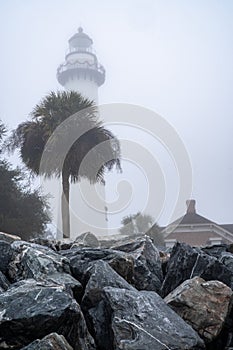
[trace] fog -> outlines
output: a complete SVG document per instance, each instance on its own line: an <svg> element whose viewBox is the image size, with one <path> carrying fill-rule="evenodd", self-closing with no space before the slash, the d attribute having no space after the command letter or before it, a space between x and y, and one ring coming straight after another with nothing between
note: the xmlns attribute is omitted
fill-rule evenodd
<svg viewBox="0 0 233 350"><path fill-rule="evenodd" d="M1 118L9 128L13 128L26 119L36 103L51 90L62 89L56 79L56 69L63 62L69 39L77 30L80 25L93 40L98 59L106 68L106 82L99 89L99 104L126 103L138 105L151 110L163 117L172 126L183 142L190 157L193 173L193 186L192 197L196 199L198 213L218 223L233 223L233 192L232 188L233 168L232 159L233 101L233 2L229 0L191 0L187 1L173 0L148 0L140 1L120 0L116 2L102 1L53 0L47 1L10 0L0 2L1 32L1 81L0 104ZM121 215L140 210L140 198L144 198L144 192L139 179L138 187L131 164L123 174L130 182L130 175L137 189L133 204L124 210ZM169 206L169 198L176 195L172 188L172 179L170 175L170 183L164 206ZM108 175L108 186L116 186L115 180L122 179L116 175ZM168 223L168 217L164 214L157 220L163 225ZM125 132L116 128L116 132L120 138ZM140 143L136 135L135 142ZM133 132L129 139L134 139Z"/></svg>

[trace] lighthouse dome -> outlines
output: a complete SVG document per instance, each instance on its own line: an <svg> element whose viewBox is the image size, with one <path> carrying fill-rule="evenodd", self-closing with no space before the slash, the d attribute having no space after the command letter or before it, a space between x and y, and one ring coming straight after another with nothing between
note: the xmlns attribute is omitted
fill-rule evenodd
<svg viewBox="0 0 233 350"><path fill-rule="evenodd" d="M85 33L83 32L83 28L81 27L78 28L78 33L74 34L69 40L69 44L71 48L84 49L86 49L90 47L93 43L92 39Z"/></svg>

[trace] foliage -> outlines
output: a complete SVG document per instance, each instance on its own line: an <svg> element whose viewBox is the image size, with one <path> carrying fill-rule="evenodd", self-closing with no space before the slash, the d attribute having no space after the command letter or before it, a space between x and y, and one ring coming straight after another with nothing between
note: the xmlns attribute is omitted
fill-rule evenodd
<svg viewBox="0 0 233 350"><path fill-rule="evenodd" d="M120 149L119 142L111 132L103 127L102 123L99 119L97 108L94 102L82 97L79 93L73 91L69 92L62 92L52 92L46 96L42 100L33 110L31 116L31 120L21 123L13 133L9 143L12 150L16 148L20 149L20 156L25 165L35 174L40 174L49 177L53 176L62 177L63 194L62 205L62 210L63 232L64 237L70 237L69 208L69 200L70 182L76 182L83 178L89 179L90 183L104 182L105 170L111 170L115 164L120 170ZM43 167L41 167L41 159L46 146L52 156L47 157ZM64 159L61 155L75 133L79 134L74 141L70 148L68 147ZM92 154L90 161L82 162L91 150ZM109 146L101 147L96 147L102 144L106 144L106 140ZM54 157L54 150L57 151Z"/></svg>
<svg viewBox="0 0 233 350"><path fill-rule="evenodd" d="M19 168L13 169L11 165L5 159L1 158L0 161L0 231L6 232L18 235L24 239L29 239L38 236L44 235L47 223L49 222L49 218L47 210L48 209L45 197L41 196L39 190L31 190L27 183L25 183L25 172L22 172ZM3 124L0 124L0 140L2 141L5 132L5 128Z"/></svg>
<svg viewBox="0 0 233 350"><path fill-rule="evenodd" d="M120 229L120 233L123 234L130 235L134 235L138 233L142 233L148 235L156 245L164 245L164 239L160 228L157 223L154 223L154 220L152 216L144 214L138 212L135 214L129 215L123 218L121 222L122 226Z"/></svg>

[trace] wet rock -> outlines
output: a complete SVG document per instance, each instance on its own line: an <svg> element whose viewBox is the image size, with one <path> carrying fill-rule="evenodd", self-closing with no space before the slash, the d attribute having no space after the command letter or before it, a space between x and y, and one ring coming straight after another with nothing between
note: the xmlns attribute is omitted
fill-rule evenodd
<svg viewBox="0 0 233 350"><path fill-rule="evenodd" d="M100 237L98 238L99 242L101 248L103 249L110 248L108 249L113 248L114 250L114 246L117 244L118 240L114 238L110 238L111 236L105 239L102 237Z"/></svg>
<svg viewBox="0 0 233 350"><path fill-rule="evenodd" d="M124 249L128 244L129 246L135 243L136 242L140 242L140 241L145 239L145 234L141 233L137 233L137 234L126 235L120 234L104 236L99 237L99 242L101 247L104 248L110 248L114 250L121 250L121 246ZM132 248L132 250L135 250L135 248ZM125 250L125 252L128 252L128 250Z"/></svg>
<svg viewBox="0 0 233 350"><path fill-rule="evenodd" d="M228 252L222 252L222 253L219 259L221 263L223 263L233 274L233 254Z"/></svg>
<svg viewBox="0 0 233 350"><path fill-rule="evenodd" d="M162 263L163 264L167 264L170 258L170 253L165 251L159 251L160 259Z"/></svg>
<svg viewBox="0 0 233 350"><path fill-rule="evenodd" d="M65 256L69 259L71 271L73 276L77 279L85 286L87 282L87 276L86 271L98 261L102 260L109 262L109 263L113 269L130 283L132 282L132 277L134 266L134 258L126 253L109 249L105 249L79 248L75 247L67 251L59 252L64 256Z"/></svg>
<svg viewBox="0 0 233 350"><path fill-rule="evenodd" d="M232 287L233 285L233 275L231 271L223 264L215 258L209 255L204 253L199 249L193 248L184 243L178 243L172 248L171 256L168 262L166 275L162 287L162 295L166 296L183 282L188 279L192 279L193 277L198 276L202 278L207 281L214 280L218 280L226 284L227 286Z"/></svg>
<svg viewBox="0 0 233 350"><path fill-rule="evenodd" d="M72 275L84 285L84 287L87 282L86 279L86 272L89 267L99 260L103 259L112 254L114 252L108 249L88 248L75 247L75 248L70 249L61 251L60 254L65 257L69 260L70 267Z"/></svg>
<svg viewBox="0 0 233 350"><path fill-rule="evenodd" d="M52 333L40 340L36 340L32 343L27 346L22 348L21 350L68 350L73 350L73 349L68 343L64 337L65 336L59 335L56 333Z"/></svg>
<svg viewBox="0 0 233 350"><path fill-rule="evenodd" d="M233 346L233 323L232 314L231 316L229 315L226 320L224 324L223 328L219 335L213 341L209 343L206 343L206 350L228 350L232 348Z"/></svg>
<svg viewBox="0 0 233 350"><path fill-rule="evenodd" d="M61 250L60 249L60 241L47 239L39 237L37 238L31 239L30 242L43 246L45 246L55 251Z"/></svg>
<svg viewBox="0 0 233 350"><path fill-rule="evenodd" d="M70 275L66 273L61 273L57 272L47 276L44 281L51 282L54 284L60 285L64 287L69 291L71 291L72 290L74 297L78 302L81 302L82 297L83 293L83 288L80 282L76 279Z"/></svg>
<svg viewBox="0 0 233 350"><path fill-rule="evenodd" d="M33 278L36 280L40 280L44 278L49 275L59 272L66 273L70 273L69 262L66 258L55 252L49 248L35 244L26 242L15 242L11 245L14 251L14 258L9 265L8 271L10 278L14 281L18 281L22 279Z"/></svg>
<svg viewBox="0 0 233 350"><path fill-rule="evenodd" d="M80 282L70 275L69 261L49 248L38 244L28 243L26 244L22 243L20 244L14 245L14 258L9 265L8 272L12 281L16 282L25 279L32 278L38 281L48 281L58 285L66 286L67 290L72 290L77 301L81 301L82 293L82 286Z"/></svg>
<svg viewBox="0 0 233 350"><path fill-rule="evenodd" d="M144 234L142 238L141 236L137 239L131 238L130 240L129 236L126 242L118 241L118 243L113 246L112 249L117 250L118 250L129 253L130 252L134 251L138 249L144 245L146 241L146 237Z"/></svg>
<svg viewBox="0 0 233 350"><path fill-rule="evenodd" d="M64 250L72 249L71 248L73 244L73 241L72 241L65 239L60 241L59 240L58 249L59 251Z"/></svg>
<svg viewBox="0 0 233 350"><path fill-rule="evenodd" d="M135 290L131 285L126 282L126 280L119 275L110 267L108 263L100 260L95 263L87 272L89 279L85 289L85 293L82 300L82 309L87 310L94 307L101 301L102 297L102 292L104 287L113 287L132 290Z"/></svg>
<svg viewBox="0 0 233 350"><path fill-rule="evenodd" d="M129 245L121 246L122 251L128 250L128 253L119 253L114 256L109 262L110 266L115 270L131 284L138 290L146 290L155 291L159 293L161 288L163 276L161 262L159 252L150 239L147 237L143 240L137 241Z"/></svg>
<svg viewBox="0 0 233 350"><path fill-rule="evenodd" d="M145 239L145 240L138 242L133 247L138 249L128 252L120 251L109 249L75 248L68 251L59 252L64 256L64 255L69 259L72 275L80 281L84 286L86 283L86 270L96 262L96 261L101 260L107 261L113 269L129 283L139 290L151 290L159 293L162 283L163 276L160 258L158 250L153 244L150 239Z"/></svg>
<svg viewBox="0 0 233 350"><path fill-rule="evenodd" d="M19 349L27 345L36 339L40 339L50 333L55 332L64 336L72 347L76 350L91 350L95 349L94 342L87 329L85 321L80 308L76 301L72 297L62 286L52 285L46 285L30 279L16 283L5 292L0 294L0 348Z"/></svg>
<svg viewBox="0 0 233 350"><path fill-rule="evenodd" d="M8 266L13 257L13 254L14 252L10 244L11 243L9 243L5 241L0 241L0 271L4 273L4 274L7 273L8 269Z"/></svg>
<svg viewBox="0 0 233 350"><path fill-rule="evenodd" d="M127 350L152 349L161 350L168 349L172 350L195 349L205 349L204 343L193 329L186 323L171 309L166 304L156 293L152 292L142 291L142 292L116 288L106 287L103 291L102 297L103 299L96 308L91 309L90 313L94 321L94 330L98 345L101 350L108 350L129 349Z"/></svg>
<svg viewBox="0 0 233 350"><path fill-rule="evenodd" d="M227 247L227 252L229 252L233 254L233 244L229 244Z"/></svg>
<svg viewBox="0 0 233 350"><path fill-rule="evenodd" d="M21 238L20 237L15 235L2 232L0 232L0 241L4 241L8 243L11 243L15 241L21 240Z"/></svg>
<svg viewBox="0 0 233 350"><path fill-rule="evenodd" d="M221 331L231 306L232 298L232 290L220 281L206 281L199 277L194 277L193 279L187 280L169 294L164 300L172 309L197 331L202 338L207 342L209 342L216 338Z"/></svg>
<svg viewBox="0 0 233 350"><path fill-rule="evenodd" d="M6 290L7 290L10 285L10 283L4 274L0 271L0 292L2 292Z"/></svg>
<svg viewBox="0 0 233 350"><path fill-rule="evenodd" d="M119 251L115 251L110 249L86 248L76 247L66 251L62 251L59 253L69 259L71 271L73 276L79 280L84 286L87 282L87 276L86 271L98 261L102 260L111 263L112 267L116 268L117 272L124 277L128 273L124 273L130 269L126 263L133 260L133 258L129 259L129 256L125 253ZM117 268L121 263L121 268L117 269ZM116 260L116 264L112 263ZM125 265L122 264L124 260Z"/></svg>
<svg viewBox="0 0 233 350"><path fill-rule="evenodd" d="M141 264L146 265L148 269L147 274L145 271L145 280L147 277L147 281L135 284L136 288L140 290L141 289L159 291L163 277L161 264L160 255L158 250L149 238L146 239L143 245L132 253L138 263L135 270L135 279L139 281L141 276L142 281L144 277L144 273L141 274Z"/></svg>
<svg viewBox="0 0 233 350"><path fill-rule="evenodd" d="M89 232L85 232L77 237L74 242L73 245L74 246L90 247L97 248L101 245L100 244L97 238L93 233Z"/></svg>
<svg viewBox="0 0 233 350"><path fill-rule="evenodd" d="M123 252L119 252L115 254L113 254L113 255L106 258L106 259L109 263L110 266L122 277L129 283L133 285L137 284L138 280L135 280L135 258L131 255Z"/></svg>
<svg viewBox="0 0 233 350"><path fill-rule="evenodd" d="M161 263L163 275L164 276L166 275L167 267L168 262L170 258L170 252L164 251L159 251Z"/></svg>
<svg viewBox="0 0 233 350"><path fill-rule="evenodd" d="M228 247L228 245L226 244L218 244L220 245L215 245L207 246L200 249L205 253L218 259L221 257L222 253L227 251Z"/></svg>

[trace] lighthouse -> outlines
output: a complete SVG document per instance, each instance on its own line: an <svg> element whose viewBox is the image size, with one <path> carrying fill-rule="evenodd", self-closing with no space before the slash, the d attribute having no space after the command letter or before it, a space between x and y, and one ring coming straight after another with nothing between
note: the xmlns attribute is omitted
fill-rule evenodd
<svg viewBox="0 0 233 350"><path fill-rule="evenodd" d="M94 101L98 106L98 88L105 83L105 69L98 61L97 57L93 50L93 40L79 27L77 32L68 41L69 45L68 52L65 57L65 62L60 65L57 70L57 81L68 91L75 91L81 94L82 96ZM101 184L92 185L85 179L83 179L75 184L71 184L70 201L70 231L71 239L75 239L79 234L86 232L91 232L95 234L102 234L108 230L105 194L105 187ZM57 223L58 231L61 231L60 213L60 209L58 208L56 219Z"/></svg>
<svg viewBox="0 0 233 350"><path fill-rule="evenodd" d="M96 55L93 51L93 42L91 38L84 32L82 27L78 27L78 32L73 35L69 40L69 47L68 52L65 57L65 62L60 65L57 70L57 78L59 83L67 90L71 90L76 91L82 94L83 96L95 101L96 104L98 104L98 89L105 81L105 70L103 66L99 63Z"/></svg>

